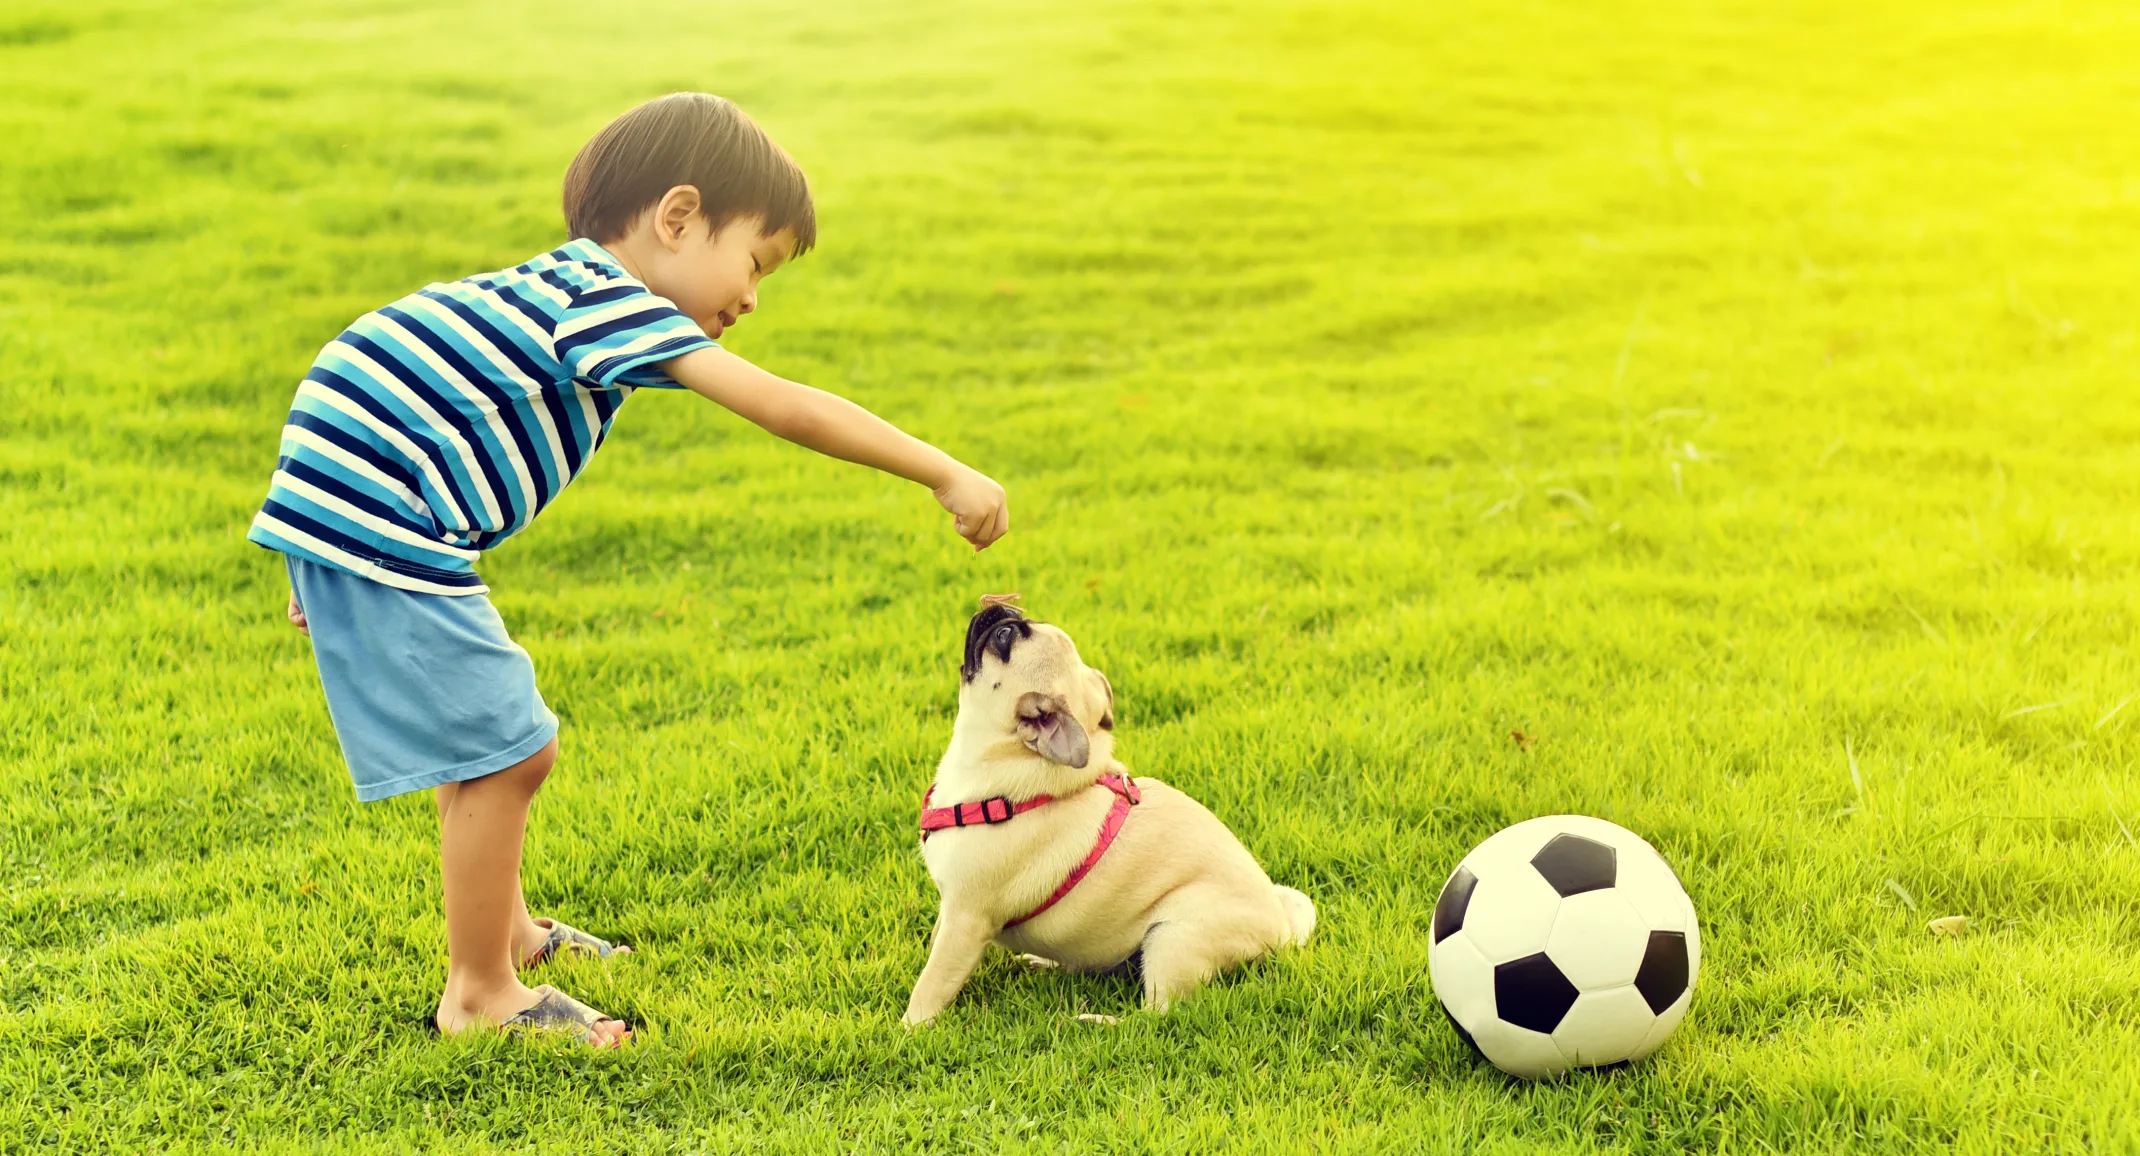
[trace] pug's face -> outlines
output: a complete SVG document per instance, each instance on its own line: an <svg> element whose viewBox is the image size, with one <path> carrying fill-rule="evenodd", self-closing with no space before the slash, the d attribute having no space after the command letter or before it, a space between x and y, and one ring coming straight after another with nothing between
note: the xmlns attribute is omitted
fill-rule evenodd
<svg viewBox="0 0 2140 1156"><path fill-rule="evenodd" d="M962 709L977 711L986 724L1014 736L1030 750L1053 763L1082 770L1096 755L1103 760L1111 756L1113 717L1112 688L1103 674L1083 664L1069 635L1053 626L1028 620L1015 608L999 605L986 607L969 622L962 668Z"/></svg>

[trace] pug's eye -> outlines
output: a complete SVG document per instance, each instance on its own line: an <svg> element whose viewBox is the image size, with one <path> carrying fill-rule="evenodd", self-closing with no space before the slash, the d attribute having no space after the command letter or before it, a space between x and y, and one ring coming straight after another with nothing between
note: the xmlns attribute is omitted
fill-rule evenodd
<svg viewBox="0 0 2140 1156"><path fill-rule="evenodd" d="M992 645L1002 652L1008 652L1016 638L1016 632L1013 627L1006 625L997 628L992 639Z"/></svg>

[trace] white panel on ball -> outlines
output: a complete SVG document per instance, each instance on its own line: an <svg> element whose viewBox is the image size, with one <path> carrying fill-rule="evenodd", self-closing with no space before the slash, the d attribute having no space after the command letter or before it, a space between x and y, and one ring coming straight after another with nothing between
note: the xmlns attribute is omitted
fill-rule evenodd
<svg viewBox="0 0 2140 1156"><path fill-rule="evenodd" d="M1701 942L1699 920L1692 907L1690 899L1686 903L1685 930L1689 960L1689 975L1688 984L1690 991L1699 976L1701 957Z"/></svg>
<svg viewBox="0 0 2140 1156"><path fill-rule="evenodd" d="M1487 864L1481 872L1467 908L1464 931L1489 962L1499 963L1544 951L1562 899L1544 878L1524 864L1513 867L1506 864Z"/></svg>
<svg viewBox="0 0 2140 1156"><path fill-rule="evenodd" d="M1655 1052L1670 1036L1684 1017L1691 1003L1691 987L1663 1012L1655 1017L1655 1021L1641 1043L1629 1057L1633 1060L1641 1060Z"/></svg>
<svg viewBox="0 0 2140 1156"><path fill-rule="evenodd" d="M1648 944L1649 929L1637 912L1613 889L1581 893L1562 900L1545 949L1563 974L1580 991L1588 993L1633 982Z"/></svg>
<svg viewBox="0 0 2140 1156"><path fill-rule="evenodd" d="M1602 1066L1632 1059L1650 1032L1657 1018L1639 992L1629 985L1604 990L1586 992L1577 999L1553 1034L1556 1043L1572 1065L1585 1067Z"/></svg>
<svg viewBox="0 0 2140 1156"><path fill-rule="evenodd" d="M1653 929L1681 931L1686 929L1689 906L1683 889L1667 864L1646 846L1621 856L1617 889Z"/></svg>
<svg viewBox="0 0 2140 1156"><path fill-rule="evenodd" d="M1472 1034L1475 1044L1491 1063L1508 1074L1524 1078L1540 1078L1564 1070L1568 1062L1551 1036L1521 1028L1493 1018Z"/></svg>
<svg viewBox="0 0 2140 1156"><path fill-rule="evenodd" d="M1436 946L1429 956L1431 982L1434 991L1450 1014L1467 1030L1491 1020L1495 1015L1493 967L1480 952L1459 932Z"/></svg>

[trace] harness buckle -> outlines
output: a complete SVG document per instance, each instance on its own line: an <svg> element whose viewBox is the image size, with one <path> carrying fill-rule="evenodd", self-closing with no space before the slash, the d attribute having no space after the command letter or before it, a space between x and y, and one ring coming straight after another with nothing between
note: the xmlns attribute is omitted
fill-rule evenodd
<svg viewBox="0 0 2140 1156"><path fill-rule="evenodd" d="M981 809L981 817L983 822L991 825L1009 821L1016 814L1013 805L1007 796L996 796L981 801L979 805ZM991 808L995 805L1001 805L1001 815L996 814Z"/></svg>

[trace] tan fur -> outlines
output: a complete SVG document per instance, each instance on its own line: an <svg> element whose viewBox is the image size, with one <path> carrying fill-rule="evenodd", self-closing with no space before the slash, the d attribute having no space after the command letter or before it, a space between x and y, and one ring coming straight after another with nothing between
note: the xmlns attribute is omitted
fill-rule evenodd
<svg viewBox="0 0 2140 1156"><path fill-rule="evenodd" d="M1111 969L1141 950L1145 1007L1160 1012L1225 968L1281 946L1305 942L1315 925L1314 905L1301 892L1275 885L1225 825L1192 798L1154 778L1137 778L1142 797L1101 862L1066 898L1030 922L1006 930L1004 924L1038 906L1090 852L1115 795L1097 781L1104 773L1129 774L1114 758L1111 690L1103 676L1083 664L1070 637L1053 626L1030 622L1031 635L1014 643L1008 663L987 652L973 680L962 687L952 741L938 768L933 801L937 807L1007 795L1014 803L1045 794L1058 800L1000 825L943 830L924 842L923 855L942 899L930 953L904 1015L909 1026L930 1020L952 1002L991 941L1047 964L1086 972ZM1075 755L1079 736L1087 748L1083 767L1050 760L1041 751Z"/></svg>

